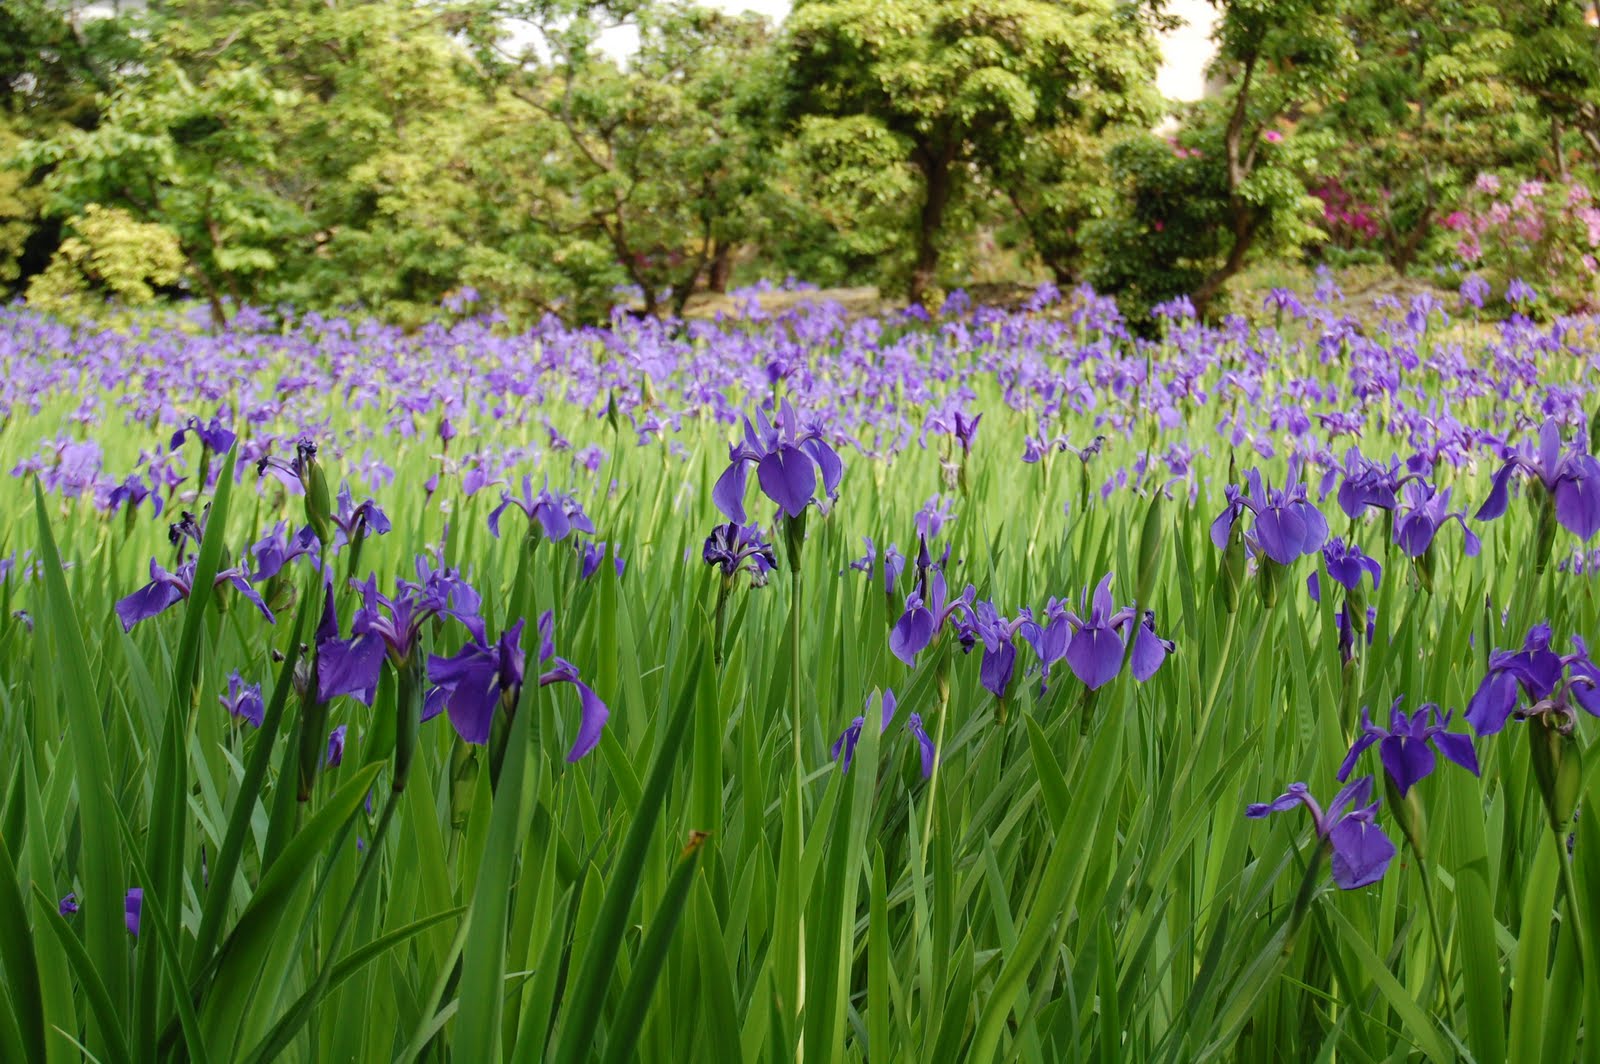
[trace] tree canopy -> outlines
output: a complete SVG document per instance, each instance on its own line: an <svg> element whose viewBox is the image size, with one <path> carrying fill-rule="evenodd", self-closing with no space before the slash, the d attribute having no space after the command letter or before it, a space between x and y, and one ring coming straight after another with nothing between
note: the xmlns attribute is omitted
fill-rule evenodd
<svg viewBox="0 0 1600 1064"><path fill-rule="evenodd" d="M682 315L694 293L765 278L876 285L919 301L978 277L1093 284L1139 309L1180 296L1215 314L1231 277L1261 257L1384 262L1398 271L1454 268L1455 231L1481 173L1590 190L1600 157L1600 34L1576 4L1491 0L1215 0L1213 93L1188 105L1164 101L1156 89L1160 35L1173 21L1161 0L804 0L781 25L676 0L164 0L128 10L52 0L12 0L0 15L0 286L85 308L107 298L198 298L222 321L239 306L354 307L412 324L445 312L445 298L471 295L511 316L600 320L620 305L648 315ZM130 232L161 250L128 259Z"/></svg>

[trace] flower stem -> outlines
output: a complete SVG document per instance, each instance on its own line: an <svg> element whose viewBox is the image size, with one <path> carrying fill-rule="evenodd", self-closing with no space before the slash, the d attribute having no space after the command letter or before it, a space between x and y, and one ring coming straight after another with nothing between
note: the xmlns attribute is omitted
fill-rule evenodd
<svg viewBox="0 0 1600 1064"><path fill-rule="evenodd" d="M789 623L790 664L789 711L791 722L793 752L797 787L803 782L802 733L801 701L802 697L801 666L802 662L801 643L803 584L801 571L797 566L791 573L792 596Z"/></svg>
<svg viewBox="0 0 1600 1064"><path fill-rule="evenodd" d="M795 541L791 540L791 580L792 596L789 622L790 632L790 669L789 702L794 760L794 826L797 836L793 841L785 843L797 857L803 852L803 821L804 817L801 698L801 638L803 587L802 575ZM794 1012L797 1027L796 1062L804 1061L803 1011L804 1007L806 966L803 903L795 931L796 976Z"/></svg>
<svg viewBox="0 0 1600 1064"><path fill-rule="evenodd" d="M920 865L926 867L928 848L932 832L936 793L941 774L941 754L944 748L950 693L948 678L949 655L946 647L941 646L939 650L940 657L936 665L938 703L937 710L939 719L934 746L934 756L925 805L924 826L920 842Z"/></svg>
<svg viewBox="0 0 1600 1064"><path fill-rule="evenodd" d="M731 578L719 578L715 616L713 651L714 666L719 675L724 661L724 645L726 630L726 611L731 583Z"/></svg>
<svg viewBox="0 0 1600 1064"><path fill-rule="evenodd" d="M1413 842L1412 847L1421 884L1433 945L1440 974L1446 1012L1452 1030L1456 1029L1456 1018L1453 997L1451 971L1444 945L1431 876L1426 858L1418 852Z"/></svg>

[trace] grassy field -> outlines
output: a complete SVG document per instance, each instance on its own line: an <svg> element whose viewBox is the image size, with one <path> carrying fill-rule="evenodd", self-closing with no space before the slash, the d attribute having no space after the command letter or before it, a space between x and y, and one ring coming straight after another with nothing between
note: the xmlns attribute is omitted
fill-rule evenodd
<svg viewBox="0 0 1600 1064"><path fill-rule="evenodd" d="M1349 320L1338 302L1301 291L1250 323L1167 320L1160 340L1133 341L1108 305L857 318L810 305L760 321L502 333L484 316L408 335L354 320L240 321L229 334L75 329L13 310L1 311L4 609L0 617L0 1059L153 1060L1561 1060L1592 1054L1600 1008L1600 823L1585 811L1594 780L1594 671L1578 638L1600 636L1587 538L1600 522L1600 467L1587 457L1598 339L1594 322L1475 324L1472 313L1423 301ZM1367 709L1376 735L1343 774ZM1340 776L1367 784L1339 809Z"/></svg>

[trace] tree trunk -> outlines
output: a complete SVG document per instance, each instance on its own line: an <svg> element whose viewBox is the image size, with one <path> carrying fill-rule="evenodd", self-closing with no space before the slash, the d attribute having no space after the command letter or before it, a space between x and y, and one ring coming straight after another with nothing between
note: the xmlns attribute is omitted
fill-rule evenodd
<svg viewBox="0 0 1600 1064"><path fill-rule="evenodd" d="M920 305L926 293L933 285L937 275L939 252L938 242L950 193L951 159L948 152L937 154L925 150L918 164L924 176L925 196L919 219L917 254L910 285L909 298L912 303Z"/></svg>
<svg viewBox="0 0 1600 1064"><path fill-rule="evenodd" d="M1389 257L1390 265L1397 273L1404 274L1414 261L1422 243L1433 223L1434 209L1430 206L1424 212L1402 240L1395 244Z"/></svg>
<svg viewBox="0 0 1600 1064"><path fill-rule="evenodd" d="M1233 229L1233 242L1224 263L1211 273L1191 295L1191 300L1195 307L1198 319L1206 320L1211 304L1220 293L1227 281L1241 269L1256 235L1256 223L1243 205L1236 205Z"/></svg>
<svg viewBox="0 0 1600 1064"><path fill-rule="evenodd" d="M731 278L732 266L732 249L730 245L720 240L715 242L709 270L708 289L716 294L725 294Z"/></svg>

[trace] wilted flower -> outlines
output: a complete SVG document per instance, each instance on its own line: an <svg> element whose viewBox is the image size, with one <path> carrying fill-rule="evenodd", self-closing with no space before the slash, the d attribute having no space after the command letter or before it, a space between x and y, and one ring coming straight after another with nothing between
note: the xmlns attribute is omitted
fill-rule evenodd
<svg viewBox="0 0 1600 1064"><path fill-rule="evenodd" d="M331 730L327 744L325 758L326 764L330 767L338 767L341 763L344 755L347 730L347 725L339 725Z"/></svg>
<svg viewBox="0 0 1600 1064"><path fill-rule="evenodd" d="M1268 803L1256 803L1247 807L1245 816L1258 819L1303 805L1311 815L1317 837L1331 850L1333 880L1342 889L1355 889L1372 884L1382 878L1397 849L1374 820L1379 802L1366 804L1373 794L1373 776L1358 778L1338 792L1325 814L1303 783L1292 783L1284 794Z"/></svg>
<svg viewBox="0 0 1600 1064"><path fill-rule="evenodd" d="M748 572L753 586L764 586L770 572L776 568L776 559L771 545L763 541L758 528L730 522L714 527L704 544L702 554L704 563L719 567L723 579L730 580L741 570Z"/></svg>

